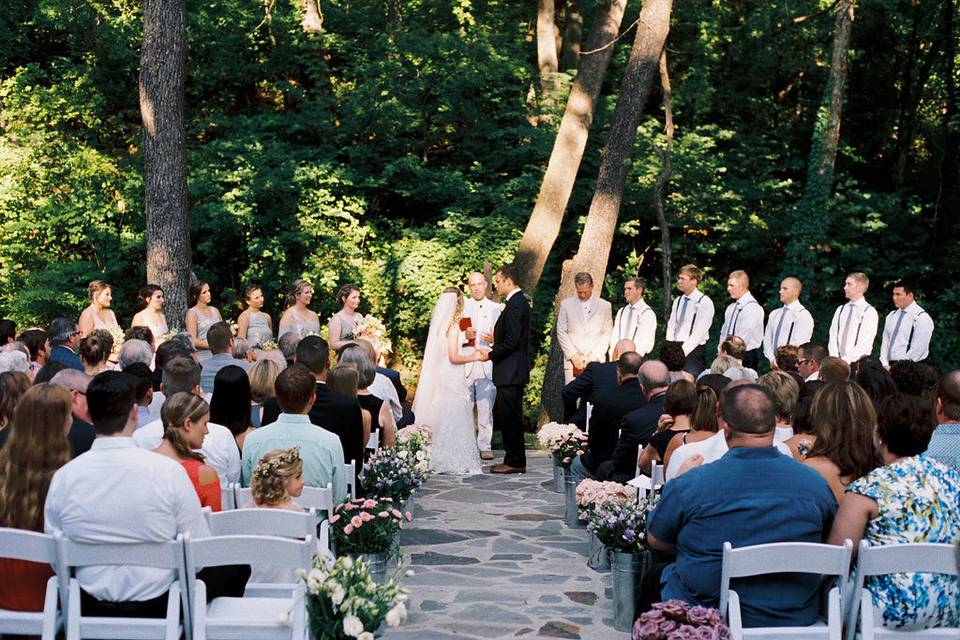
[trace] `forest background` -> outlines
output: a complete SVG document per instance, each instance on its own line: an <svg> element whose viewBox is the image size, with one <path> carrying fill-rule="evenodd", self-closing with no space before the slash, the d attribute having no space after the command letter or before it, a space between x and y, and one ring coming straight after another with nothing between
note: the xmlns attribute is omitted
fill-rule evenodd
<svg viewBox="0 0 960 640"><path fill-rule="evenodd" d="M345 0L296 3L286 0L189 0L186 4L188 54L186 88L187 180L193 272L213 285L214 303L230 318L238 314L237 293L247 283L261 283L275 324L283 310L283 293L301 275L317 286L313 307L324 322L337 308L333 293L344 282L356 282L364 293L361 309L385 320L394 343L393 363L414 381L433 302L444 286L463 283L468 272L511 260L534 206L577 64L576 48L609 0L557 0L554 15L559 72L545 79L538 68L537 2L510 0ZM853 22L842 124L829 200L824 208L803 208L812 144L830 73L836 13L851 0L692 0L674 3L666 49L672 89L672 171L662 193L674 268L691 261L706 269L704 289L717 303L716 335L726 303L726 273L745 268L755 294L768 312L778 306L777 287L793 260L807 263L803 301L817 319L816 339L824 340L847 271L863 270L872 278L867 298L884 314L890 309L889 284L903 277L918 283L918 300L937 322L929 363L944 369L960 367L960 156L956 0L861 0ZM86 282L101 277L114 286L113 307L126 327L146 275L143 136L138 93L143 14L134 0L5 0L0 20L0 312L24 327L62 315L76 317L86 304ZM623 277L638 273L650 282L646 300L660 313L663 298L661 232L652 197L666 143L660 81L656 81L639 122L602 293L619 306ZM577 252L642 3L629 0L601 90L587 146L557 239L534 294L536 368L527 396L532 411L538 405L562 263ZM787 256L798 224L812 240Z"/></svg>

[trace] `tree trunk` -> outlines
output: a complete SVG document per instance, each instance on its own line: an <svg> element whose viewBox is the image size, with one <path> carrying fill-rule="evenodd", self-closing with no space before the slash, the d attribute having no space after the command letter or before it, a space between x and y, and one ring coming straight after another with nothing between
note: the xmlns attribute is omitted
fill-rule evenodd
<svg viewBox="0 0 960 640"><path fill-rule="evenodd" d="M139 96L144 135L147 281L164 288L168 323L171 328L184 326L191 264L186 177L186 139L184 121L184 100L187 48L184 0L145 0L143 8L144 19L139 86Z"/></svg>
<svg viewBox="0 0 960 640"><path fill-rule="evenodd" d="M580 0L568 0L565 9L564 32L561 45L560 70L574 70L578 65L582 36L583 18Z"/></svg>
<svg viewBox="0 0 960 640"><path fill-rule="evenodd" d="M302 30L307 33L318 33L323 31L323 16L319 4L319 0L304 0L303 12L301 24Z"/></svg>
<svg viewBox="0 0 960 640"><path fill-rule="evenodd" d="M515 261L521 280L518 284L531 296L538 284L551 249L560 230L565 209L569 200L584 151L603 79L614 49L613 44L617 36L627 0L609 0L598 9L587 39L587 52L582 53L579 59L577 75L571 89L555 142L534 208L521 240Z"/></svg>
<svg viewBox="0 0 960 640"><path fill-rule="evenodd" d="M577 252L573 258L564 262L560 287L554 305L574 293L574 274L583 271L590 273L598 284L603 283L620 208L626 179L631 163L636 134L654 77L658 75L659 63L669 29L672 0L644 0L632 49L611 123L599 170L596 187ZM563 380L562 358L555 330L552 336L550 353L541 397L544 410L553 419L559 418L562 412L561 392Z"/></svg>
<svg viewBox="0 0 960 640"><path fill-rule="evenodd" d="M825 241L829 223L827 212L832 186L848 69L849 48L856 0L840 0L835 19L830 71L823 99L816 117L808 165L807 177L802 198L794 212L789 231L790 238L784 263L785 275L795 276L806 282L812 278L817 248Z"/></svg>
<svg viewBox="0 0 960 640"><path fill-rule="evenodd" d="M538 62L542 91L545 96L552 94L558 87L555 75L558 70L557 50L555 26L555 5L554 0L538 0L537 31L537 40Z"/></svg>
<svg viewBox="0 0 960 640"><path fill-rule="evenodd" d="M664 149L654 146L662 161L662 171L655 182L653 190L653 201L661 231L663 289L662 318L668 318L670 313L672 285L671 252L670 231L663 197L665 188L668 183L671 172L671 153L674 135L674 128L672 110L672 91L668 71L666 49L660 59L660 73L665 121L665 128L666 144Z"/></svg>
<svg viewBox="0 0 960 640"><path fill-rule="evenodd" d="M953 227L960 207L960 138L960 100L956 79L956 65L957 52L954 32L956 11L955 0L944 0L943 5L942 36L945 66L942 74L945 84L946 103L942 121L944 145L944 154L941 163L939 181L942 191L942 197L938 199L935 211L935 227L938 244L943 242L944 251L948 250L955 251L956 241Z"/></svg>
<svg viewBox="0 0 960 640"><path fill-rule="evenodd" d="M394 30L400 27L402 23L402 13L400 5L400 0L387 0L388 8L388 24L390 28Z"/></svg>

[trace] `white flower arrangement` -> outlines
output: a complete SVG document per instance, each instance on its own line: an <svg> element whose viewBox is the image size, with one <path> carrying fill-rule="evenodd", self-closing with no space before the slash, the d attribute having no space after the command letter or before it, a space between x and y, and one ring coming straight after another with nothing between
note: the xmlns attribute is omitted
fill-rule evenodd
<svg viewBox="0 0 960 640"><path fill-rule="evenodd" d="M368 315L359 317L354 326L353 337L357 339L365 338L370 339L378 345L381 353L389 353L392 349L392 343L387 337L387 331L383 322L369 313Z"/></svg>
<svg viewBox="0 0 960 640"><path fill-rule="evenodd" d="M553 447L566 440L579 429L577 426L572 424L563 424L551 422L544 425L537 433L537 437L539 444L545 448L552 449Z"/></svg>

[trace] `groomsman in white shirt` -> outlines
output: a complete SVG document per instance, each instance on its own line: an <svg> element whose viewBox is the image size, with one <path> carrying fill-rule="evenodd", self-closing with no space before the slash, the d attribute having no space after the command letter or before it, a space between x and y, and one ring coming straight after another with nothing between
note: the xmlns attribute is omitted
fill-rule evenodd
<svg viewBox="0 0 960 640"><path fill-rule="evenodd" d="M639 277L630 277L624 281L624 297L627 304L617 312L610 338L609 351L611 362L614 358L613 353L618 342L625 339L634 342L635 350L640 356L644 356L652 351L654 345L657 322L655 312L644 302L643 297L646 287L646 281Z"/></svg>
<svg viewBox="0 0 960 640"><path fill-rule="evenodd" d="M576 274L574 280L576 295L561 301L556 324L557 337L564 355L564 364L565 384L570 383L589 362L603 362L606 358L612 327L612 308L609 302L594 295L594 286L592 276L584 271Z"/></svg>
<svg viewBox="0 0 960 640"><path fill-rule="evenodd" d="M828 347L829 355L839 357L849 364L855 362L864 356L871 354L879 323L877 310L865 300L864 296L869 286L869 278L863 272L854 272L845 277L844 292L848 302L838 307L833 316L830 327Z"/></svg>
<svg viewBox="0 0 960 640"><path fill-rule="evenodd" d="M772 365L775 361L775 354L778 347L786 345L799 346L810 342L814 328L814 319L810 312L798 301L802 290L802 284L800 280L794 277L787 277L781 283L779 293L780 301L785 305L771 312L767 322L764 338L764 355Z"/></svg>
<svg viewBox="0 0 960 640"><path fill-rule="evenodd" d="M674 299L667 326L666 340L681 342L686 359L683 369L695 377L706 368L705 345L709 338L709 331L715 312L712 300L697 289L703 274L699 268L691 263L680 268L678 272L677 283L682 294Z"/></svg>
<svg viewBox="0 0 960 640"><path fill-rule="evenodd" d="M464 331L465 340L461 349L463 355L473 354L476 347L491 347L482 337L493 333L493 328L500 314L500 305L487 298L486 293L488 284L484 275L475 271L468 278L468 288L471 296L464 301L463 317L471 320L471 326ZM477 408L477 442L482 460L492 460L491 440L493 429L493 419L492 410L496 395L496 389L492 380L492 361L472 362L465 365L468 390L472 402ZM476 341L473 347L464 343L470 340Z"/></svg>
<svg viewBox="0 0 960 640"><path fill-rule="evenodd" d="M891 362L902 360L923 361L928 355L929 344L934 328L934 323L930 315L915 302L915 291L913 285L902 281L892 285L892 300L896 308L887 315L883 332L880 358L883 365L888 367Z"/></svg>
<svg viewBox="0 0 960 640"><path fill-rule="evenodd" d="M741 337L745 345L746 352L743 358L743 365L751 369L757 369L760 349L763 343L763 332L764 310L749 291L749 278L746 272L742 270L735 270L728 275L727 291L734 301L726 308L720 335L721 344L726 339L735 336Z"/></svg>

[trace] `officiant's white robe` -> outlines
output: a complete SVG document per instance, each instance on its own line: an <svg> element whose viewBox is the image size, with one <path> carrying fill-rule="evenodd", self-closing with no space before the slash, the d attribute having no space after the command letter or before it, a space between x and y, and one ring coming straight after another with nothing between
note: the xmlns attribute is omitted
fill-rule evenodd
<svg viewBox="0 0 960 640"><path fill-rule="evenodd" d="M492 410L496 395L496 390L492 380L492 362L470 362L465 365L465 373L470 396L477 409L477 443L479 451L490 451L493 428ZM501 311L501 305L485 298L479 301L469 298L464 301L463 316L470 318L472 327L477 331L476 342L478 346L489 348L489 344L480 337L486 333L492 333ZM461 355L469 355L476 351L474 347L461 346ZM467 340L463 339L461 345Z"/></svg>

